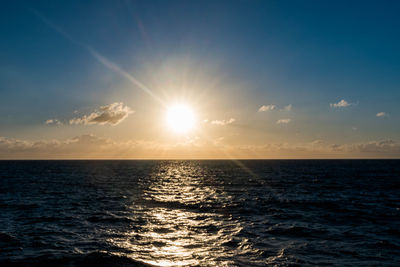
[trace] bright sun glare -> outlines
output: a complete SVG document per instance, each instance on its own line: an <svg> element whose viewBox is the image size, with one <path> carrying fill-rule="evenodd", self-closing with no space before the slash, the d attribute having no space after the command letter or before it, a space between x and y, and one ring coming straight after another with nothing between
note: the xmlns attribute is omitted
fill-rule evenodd
<svg viewBox="0 0 400 267"><path fill-rule="evenodd" d="M185 133L193 129L195 125L195 117L192 109L188 106L184 104L176 104L168 108L167 115L167 124L168 128L176 133Z"/></svg>

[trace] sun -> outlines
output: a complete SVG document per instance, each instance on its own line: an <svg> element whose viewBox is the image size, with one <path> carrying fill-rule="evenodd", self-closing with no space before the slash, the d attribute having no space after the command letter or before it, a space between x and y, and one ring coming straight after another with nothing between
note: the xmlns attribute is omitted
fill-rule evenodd
<svg viewBox="0 0 400 267"><path fill-rule="evenodd" d="M166 122L169 129L174 132L177 133L181 134L186 133L193 129L195 126L195 116L193 111L191 107L185 104L175 104L171 106L170 106L167 111Z"/></svg>

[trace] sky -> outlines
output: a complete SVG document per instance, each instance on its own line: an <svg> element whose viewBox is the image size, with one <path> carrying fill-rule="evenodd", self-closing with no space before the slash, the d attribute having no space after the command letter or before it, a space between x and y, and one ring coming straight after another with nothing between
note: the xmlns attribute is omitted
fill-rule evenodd
<svg viewBox="0 0 400 267"><path fill-rule="evenodd" d="M52 159L95 158L104 159L289 158L400 158L400 1L121 1L2 1L0 12L0 159ZM179 132L176 125L180 113L190 115L191 129ZM167 118L171 110L179 104L186 108L171 120Z"/></svg>

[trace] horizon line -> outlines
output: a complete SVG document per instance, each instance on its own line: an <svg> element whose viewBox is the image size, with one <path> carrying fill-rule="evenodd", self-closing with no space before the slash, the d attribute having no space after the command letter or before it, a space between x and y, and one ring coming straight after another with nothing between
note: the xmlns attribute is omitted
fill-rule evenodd
<svg viewBox="0 0 400 267"><path fill-rule="evenodd" d="M229 161L233 161L240 160L244 161L257 160L400 160L400 156L399 158L233 158L235 159L229 158L189 158L185 159L179 158L8 158L10 159L4 158L0 158L0 161L83 161L87 160L94 161L163 161L161 160L170 161L179 161L177 160L186 161L205 161L210 160Z"/></svg>

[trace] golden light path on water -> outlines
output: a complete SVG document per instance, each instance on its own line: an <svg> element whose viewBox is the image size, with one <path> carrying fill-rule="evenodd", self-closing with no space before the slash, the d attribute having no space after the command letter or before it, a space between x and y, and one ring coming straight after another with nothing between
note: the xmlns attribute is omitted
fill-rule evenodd
<svg viewBox="0 0 400 267"><path fill-rule="evenodd" d="M112 244L130 252L129 256L136 260L159 266L178 266L207 265L230 266L235 265L232 259L240 256L241 252L251 254L255 252L247 240L236 237L243 228L238 220L234 219L226 207L231 198L223 189L223 185L216 183L212 173L208 173L195 163L191 164L173 161L161 164L150 177L143 177L143 184L142 199L135 202L131 208L133 215L136 219L140 218L139 224L124 234L124 238L116 238L108 240ZM229 247L230 242L234 243L235 248Z"/></svg>

